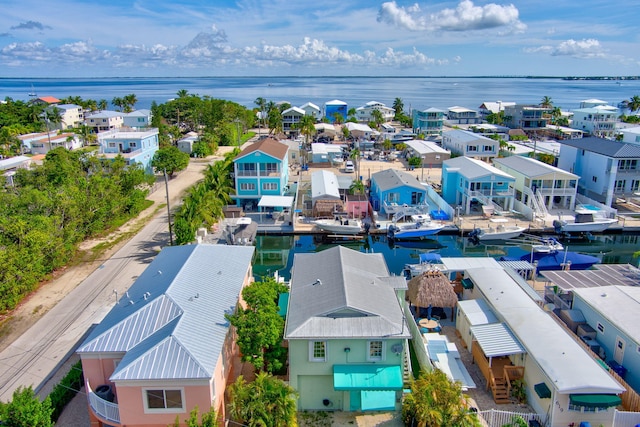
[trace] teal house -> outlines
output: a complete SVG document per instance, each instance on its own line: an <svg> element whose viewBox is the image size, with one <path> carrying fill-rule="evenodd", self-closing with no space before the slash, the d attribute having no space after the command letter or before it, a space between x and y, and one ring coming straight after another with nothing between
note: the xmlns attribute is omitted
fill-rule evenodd
<svg viewBox="0 0 640 427"><path fill-rule="evenodd" d="M426 204L427 191L425 187L419 182L416 176L400 170L394 169L388 169L372 174L371 179L370 197L373 210L385 212L387 215L395 213L399 207L405 206L417 206Z"/></svg>
<svg viewBox="0 0 640 427"><path fill-rule="evenodd" d="M285 194L289 177L288 146L272 138L268 138L251 145L244 149L234 160L234 180L236 191L235 197L237 206L243 206L249 210L257 206L262 196L281 196Z"/></svg>
<svg viewBox="0 0 640 427"><path fill-rule="evenodd" d="M431 107L425 110L413 110L412 118L413 128L413 132L417 134L422 134L427 137L430 136L438 136L442 135L446 111Z"/></svg>
<svg viewBox="0 0 640 427"><path fill-rule="evenodd" d="M507 173L483 161L466 157L458 157L443 161L442 176L442 194L445 201L451 205L463 207L461 213L468 215L471 209L471 202L476 201L483 205L497 205L501 210L508 211L513 210L514 192L513 185L516 179Z"/></svg>
<svg viewBox="0 0 640 427"><path fill-rule="evenodd" d="M396 410L400 408L403 389L403 372L407 342L411 335L403 315L404 295L407 285L403 276L391 276L383 256L377 253L364 253L339 246L316 253L299 253L294 257L290 287L290 294L284 336L289 346L289 383L299 394L297 404L299 410L349 411Z"/></svg>

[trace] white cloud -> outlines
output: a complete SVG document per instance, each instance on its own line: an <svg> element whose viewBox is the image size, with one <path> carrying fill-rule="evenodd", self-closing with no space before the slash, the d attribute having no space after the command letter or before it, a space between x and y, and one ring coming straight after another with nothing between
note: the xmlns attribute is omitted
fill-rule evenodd
<svg viewBox="0 0 640 427"><path fill-rule="evenodd" d="M394 1L382 3L378 15L378 21L413 31L458 31L481 30L502 27L512 27L511 32L522 32L527 27L519 19L519 10L512 4L502 6L491 2L483 6L477 6L470 0L462 0L455 9L447 8L435 13L427 15L423 14L419 6L415 4L409 7L401 7Z"/></svg>
<svg viewBox="0 0 640 427"><path fill-rule="evenodd" d="M599 41L595 39L586 39L578 40L568 39L570 40L563 41L554 46L549 45L545 45L533 48L529 48L525 49L525 52L532 53L546 53L552 56L569 56L579 58L604 58L606 55Z"/></svg>

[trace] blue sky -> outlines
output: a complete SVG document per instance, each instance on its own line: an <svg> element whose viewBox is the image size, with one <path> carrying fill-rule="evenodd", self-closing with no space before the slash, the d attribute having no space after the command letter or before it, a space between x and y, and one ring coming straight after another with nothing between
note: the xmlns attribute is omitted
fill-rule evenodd
<svg viewBox="0 0 640 427"><path fill-rule="evenodd" d="M473 0L420 2L355 0L296 1L158 0L91 2L84 0L4 0L0 20L0 77L182 76L374 75L431 76L519 75L563 76L568 75L640 75L640 33L636 30L640 17L640 6L636 0L603 1L593 0L526 0L510 2Z"/></svg>

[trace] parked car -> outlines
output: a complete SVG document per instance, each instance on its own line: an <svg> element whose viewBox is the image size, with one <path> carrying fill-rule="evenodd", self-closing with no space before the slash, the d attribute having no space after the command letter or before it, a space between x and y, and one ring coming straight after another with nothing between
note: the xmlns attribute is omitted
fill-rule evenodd
<svg viewBox="0 0 640 427"><path fill-rule="evenodd" d="M352 173L355 172L354 164L353 161L349 161L351 160L347 161L346 160L344 171L348 173Z"/></svg>

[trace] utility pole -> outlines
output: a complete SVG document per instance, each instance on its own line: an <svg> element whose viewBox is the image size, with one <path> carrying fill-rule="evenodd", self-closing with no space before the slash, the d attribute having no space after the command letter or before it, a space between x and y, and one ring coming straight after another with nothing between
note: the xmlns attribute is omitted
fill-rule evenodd
<svg viewBox="0 0 640 427"><path fill-rule="evenodd" d="M167 177L166 168L162 171L164 172L164 176L166 193L167 204L168 222L170 245L170 246L174 246L173 245L172 226L171 221L170 200L169 199L168 178Z"/></svg>

